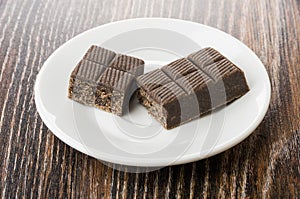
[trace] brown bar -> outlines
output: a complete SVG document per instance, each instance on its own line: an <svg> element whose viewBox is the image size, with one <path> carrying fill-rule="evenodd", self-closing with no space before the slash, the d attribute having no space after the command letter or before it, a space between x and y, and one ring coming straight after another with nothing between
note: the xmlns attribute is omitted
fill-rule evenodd
<svg viewBox="0 0 300 199"><path fill-rule="evenodd" d="M204 115L219 107L224 106L229 103L240 97L249 91L249 89L243 72L236 66L217 51L212 48L206 48L187 56L189 57L177 60L161 68L142 75L136 79L139 87L138 97L140 101L148 110L150 115L157 119L166 129L170 129L176 127L189 121Z"/></svg>
<svg viewBox="0 0 300 199"><path fill-rule="evenodd" d="M117 54L114 52L104 48L93 45L88 50L83 57L83 58L77 65L72 72L70 78L68 96L69 98L82 104L91 106L119 115L124 114L128 109L129 99L136 89L136 77L144 73L144 61L137 58L125 55Z"/></svg>

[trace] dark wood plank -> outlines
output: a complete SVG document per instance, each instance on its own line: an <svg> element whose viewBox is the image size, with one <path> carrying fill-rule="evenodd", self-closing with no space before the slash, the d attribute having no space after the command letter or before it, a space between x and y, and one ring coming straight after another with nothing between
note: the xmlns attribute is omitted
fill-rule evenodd
<svg viewBox="0 0 300 199"><path fill-rule="evenodd" d="M260 1L212 0L171 1L167 0L132 0L124 1L112 0L66 1L50 0L14 0L8 1L0 0L0 153L0 198L167 198L297 198L300 194L300 93L300 2L296 0L264 0ZM168 167L148 173L135 174L116 170L69 147L55 137L43 123L37 113L34 102L33 89L36 76L48 56L63 43L78 34L93 27L110 22L135 17L171 17L194 21L218 28L238 38L253 50L263 62L271 78L272 92L271 104L264 120L249 138L231 149L213 157L190 164Z"/></svg>

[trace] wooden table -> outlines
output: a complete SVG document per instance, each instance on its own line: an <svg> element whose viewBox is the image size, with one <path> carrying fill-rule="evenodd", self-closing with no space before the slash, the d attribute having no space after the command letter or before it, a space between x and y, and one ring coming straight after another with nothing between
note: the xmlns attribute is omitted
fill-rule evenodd
<svg viewBox="0 0 300 199"><path fill-rule="evenodd" d="M300 0L199 0L183 1L161 0L130 0L126 1L112 0L62 0L0 0L0 117L0 194L1 198L154 198L236 198L275 198L279 197L296 198L300 196L300 62ZM36 110L33 93L33 89L36 77L45 60L59 46L76 35L93 27L114 21L137 17L170 17L194 21L218 28L236 37L252 49L265 65L271 79L272 91L270 107L264 119L257 129L246 140L229 150L213 157L193 163L165 168L153 172L139 174L122 172L106 166L99 161L73 149L62 142L51 133L43 123Z"/></svg>

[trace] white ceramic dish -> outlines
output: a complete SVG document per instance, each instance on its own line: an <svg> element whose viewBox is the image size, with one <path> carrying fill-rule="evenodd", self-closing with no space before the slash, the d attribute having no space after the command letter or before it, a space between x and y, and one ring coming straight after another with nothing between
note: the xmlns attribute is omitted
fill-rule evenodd
<svg viewBox="0 0 300 199"><path fill-rule="evenodd" d="M46 125L57 137L72 147L95 158L114 163L137 166L164 166L185 163L205 158L221 152L237 144L250 135L262 120L267 110L270 99L270 85L268 76L264 66L255 54L241 42L229 35L219 30L207 26L192 22L174 19L156 18L140 18L120 21L103 25L87 31L73 38L60 47L47 59L37 77L35 88L35 100L38 112ZM132 105L130 113L121 118L111 114L73 102L67 98L67 92L69 76L76 63L80 60L85 52L93 44L100 45L120 53L124 53L142 58L146 63L145 70L150 71L180 57L184 56L203 47L210 46L218 50L242 69L245 73L250 89L248 93L233 103L218 111L199 119L171 130L163 129L160 124L150 117L145 109L135 101Z"/></svg>

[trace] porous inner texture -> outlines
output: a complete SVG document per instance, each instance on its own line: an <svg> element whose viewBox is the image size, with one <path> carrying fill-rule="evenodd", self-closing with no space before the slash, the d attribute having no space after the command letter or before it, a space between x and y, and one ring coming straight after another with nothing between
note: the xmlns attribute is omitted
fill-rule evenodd
<svg viewBox="0 0 300 199"><path fill-rule="evenodd" d="M143 89L139 89L137 96L139 101L142 105L146 107L150 115L151 115L157 120L166 128L167 124L166 119L167 121L167 113L165 109L160 105L153 100Z"/></svg>
<svg viewBox="0 0 300 199"><path fill-rule="evenodd" d="M79 79L77 79L71 78L70 81L69 93L68 97L74 100L89 106L94 106L95 98L95 91L96 85L91 83L86 82Z"/></svg>
<svg viewBox="0 0 300 199"><path fill-rule="evenodd" d="M117 114L117 115L121 115L122 114L122 110L124 95L120 92L112 89L105 86L99 86L96 92L95 106L105 111Z"/></svg>

